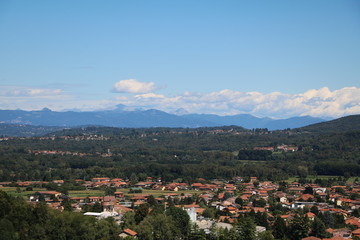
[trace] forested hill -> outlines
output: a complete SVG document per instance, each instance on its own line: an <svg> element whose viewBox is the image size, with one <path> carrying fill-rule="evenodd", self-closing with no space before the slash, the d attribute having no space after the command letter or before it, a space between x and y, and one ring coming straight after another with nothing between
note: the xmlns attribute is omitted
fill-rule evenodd
<svg viewBox="0 0 360 240"><path fill-rule="evenodd" d="M92 126L85 126L87 127L71 128L61 129L61 130L47 134L47 136L57 136L55 137L64 136L94 135L115 136L137 136L151 134L172 134L170 133L183 134L189 133L202 134L206 133L213 134L218 134L241 133L248 133L252 131L242 127L236 126L211 127L191 128L168 128L164 127L152 128L118 128L114 127Z"/></svg>
<svg viewBox="0 0 360 240"><path fill-rule="evenodd" d="M6 136L17 137L26 137L41 136L49 133L50 132L54 132L63 129L63 127L59 127L41 126L36 126L20 124L12 124L0 123L0 137Z"/></svg>
<svg viewBox="0 0 360 240"><path fill-rule="evenodd" d="M319 133L326 134L335 133L339 133L351 131L360 131L360 115L350 115L352 116L348 116L329 121L314 124L304 127L296 129L302 132L305 132Z"/></svg>

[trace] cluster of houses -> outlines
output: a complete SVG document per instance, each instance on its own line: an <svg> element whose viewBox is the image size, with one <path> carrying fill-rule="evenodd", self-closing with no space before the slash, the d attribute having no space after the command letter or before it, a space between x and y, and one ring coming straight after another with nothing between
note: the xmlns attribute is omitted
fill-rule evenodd
<svg viewBox="0 0 360 240"><path fill-rule="evenodd" d="M287 222L291 222L295 215L296 210L306 208L310 209L314 206L321 212L327 212L343 216L347 224L353 226L352 228L334 229L326 229L335 237L329 239L350 239L354 236L360 236L360 219L353 216L352 212L360 207L360 185L354 184L343 186L322 187L316 184L301 184L297 182L289 183L286 187L279 188L279 185L270 181L259 182L256 177L252 177L249 182L243 182L241 178L235 178L232 182L221 180L206 181L202 179L195 183L190 184L174 182L166 184L162 183L160 179L153 179L149 177L146 181L130 184L130 180L104 178L94 178L90 181L75 180L89 189L100 187L129 188L133 191L146 189L150 190L165 191L160 197L153 198L159 203L168 204L170 199L177 206L182 208L188 212L190 219L207 233L214 224L220 227L231 229L233 224L241 214L252 212L266 213L269 219L274 218L269 210L269 198L288 210L285 215L279 215ZM96 203L101 205L102 212L89 212L84 214L102 218L111 216L119 221L126 212L133 211L139 206L149 201L151 194L138 193L126 194L120 191L116 191L110 196L89 196L85 197L67 196L57 191L39 191L29 197L29 202L46 201L50 207L62 210L64 198L69 200L74 211L82 211L85 205L92 205ZM207 207L213 207L225 213L217 219L210 219L202 216ZM134 236L134 231L125 228L123 235ZM196 198L196 201L183 204L177 204L183 200ZM308 211L307 216L311 222L315 217L314 213ZM30 186L32 182L19 182L17 186ZM266 231L265 227L257 226L257 232ZM59 185L63 184L64 180L57 180L53 182ZM253 202L259 202L264 203L259 205ZM317 239L315 238L306 238L306 240Z"/></svg>
<svg viewBox="0 0 360 240"><path fill-rule="evenodd" d="M28 152L29 154L38 155L59 155L63 156L66 155L77 156L81 156L81 157L85 156L94 155L89 153L75 152L68 151L54 150L29 150ZM109 148L107 151L107 152L100 153L102 152L97 152L94 154L104 157L110 157L113 155L110 150Z"/></svg>
<svg viewBox="0 0 360 240"><path fill-rule="evenodd" d="M289 152L293 152L298 151L298 147L294 146L291 146L283 144L281 145L279 145L275 147L254 147L253 150L265 150L275 152L273 151Z"/></svg>

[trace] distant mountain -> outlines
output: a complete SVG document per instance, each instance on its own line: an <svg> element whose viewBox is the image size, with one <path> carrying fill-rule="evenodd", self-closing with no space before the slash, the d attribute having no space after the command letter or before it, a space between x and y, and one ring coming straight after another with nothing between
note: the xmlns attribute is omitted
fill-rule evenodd
<svg viewBox="0 0 360 240"><path fill-rule="evenodd" d="M63 112L58 112L46 110L36 111L10 110L0 110L0 123L23 124L31 125L54 126L71 127L89 125L98 125L114 127L127 127L131 128L148 127L196 127L209 125L208 121L186 119L186 118L154 109L141 111L142 110L128 111L122 110L122 108L118 108L110 111L78 112L71 111Z"/></svg>
<svg viewBox="0 0 360 240"><path fill-rule="evenodd" d="M349 115L351 116L342 117L337 119L319 123L314 124L304 127L299 128L298 130L300 131L304 131L316 133L338 133L352 131L360 131L360 115Z"/></svg>
<svg viewBox="0 0 360 240"><path fill-rule="evenodd" d="M180 127L185 128L208 127L225 126L234 125L243 127L248 129L259 128L266 128L272 130L303 127L304 126L324 121L323 119L310 117L297 117L286 119L282 119L278 120L269 118L259 118L248 114L244 114L229 116L221 116L209 114L189 114L181 115L171 114L161 111L153 109L149 110L137 110L131 111L127 110L126 106L120 105L114 110L87 112L77 112L73 111L61 112L52 111L49 109L45 109L38 111L8 110L0 110L0 123L29 125L40 126L53 126L64 127L87 126L92 125L114 127L139 128L154 127ZM186 112L180 109L177 114Z"/></svg>

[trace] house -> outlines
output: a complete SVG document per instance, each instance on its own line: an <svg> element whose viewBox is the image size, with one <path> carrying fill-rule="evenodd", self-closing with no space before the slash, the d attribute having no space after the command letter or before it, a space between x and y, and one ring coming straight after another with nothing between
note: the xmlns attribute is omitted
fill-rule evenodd
<svg viewBox="0 0 360 240"><path fill-rule="evenodd" d="M313 237L315 236L309 236L311 237L302 238L302 240L321 240L321 238Z"/></svg>
<svg viewBox="0 0 360 240"><path fill-rule="evenodd" d="M337 229L333 229L329 228L331 229L326 229L326 232L328 232L332 234L334 238L336 237L340 237L347 238L347 239L351 237L352 231L350 229L344 228Z"/></svg>
<svg viewBox="0 0 360 240"><path fill-rule="evenodd" d="M114 194L116 199L124 200L124 193L122 192L115 192Z"/></svg>
<svg viewBox="0 0 360 240"><path fill-rule="evenodd" d="M304 208L306 206L308 206L310 208L312 206L316 205L316 202L295 202L291 204L291 208L293 209Z"/></svg>
<svg viewBox="0 0 360 240"><path fill-rule="evenodd" d="M256 181L257 181L257 177L250 177L250 182L252 183Z"/></svg>
<svg viewBox="0 0 360 240"><path fill-rule="evenodd" d="M64 180L53 180L53 183L58 184L56 185L61 186L63 183L64 185Z"/></svg>
<svg viewBox="0 0 360 240"><path fill-rule="evenodd" d="M352 235L356 237L360 237L360 229L355 229L357 230L352 231Z"/></svg>
<svg viewBox="0 0 360 240"><path fill-rule="evenodd" d="M360 222L359 218L353 217L351 217L345 220L346 225L347 224L355 226L358 228L360 228Z"/></svg>
<svg viewBox="0 0 360 240"><path fill-rule="evenodd" d="M109 182L110 180L110 178L104 177L102 178L92 178L92 182Z"/></svg>
<svg viewBox="0 0 360 240"><path fill-rule="evenodd" d="M122 233L119 234L119 237L122 238L130 237L137 238L137 232L134 231L128 228L127 228L125 229L124 229Z"/></svg>
<svg viewBox="0 0 360 240"><path fill-rule="evenodd" d="M201 183L193 183L191 186L192 189L197 190L198 190L202 187L203 187L205 186Z"/></svg>
<svg viewBox="0 0 360 240"><path fill-rule="evenodd" d="M151 188L153 184L154 186L155 182L137 182L139 183L135 184L135 187L140 188Z"/></svg>
<svg viewBox="0 0 360 240"><path fill-rule="evenodd" d="M315 214L311 212L307 212L306 215L310 221L313 221L314 220L316 215Z"/></svg>
<svg viewBox="0 0 360 240"><path fill-rule="evenodd" d="M295 199L295 200L310 201L314 199L314 196L311 194L304 194L299 197L300 198Z"/></svg>
<svg viewBox="0 0 360 240"><path fill-rule="evenodd" d="M39 192L35 192L34 196L32 196L30 197L30 201L39 201L39 198L43 198L46 201L52 200L59 197L61 194L60 192L52 191L37 191Z"/></svg>

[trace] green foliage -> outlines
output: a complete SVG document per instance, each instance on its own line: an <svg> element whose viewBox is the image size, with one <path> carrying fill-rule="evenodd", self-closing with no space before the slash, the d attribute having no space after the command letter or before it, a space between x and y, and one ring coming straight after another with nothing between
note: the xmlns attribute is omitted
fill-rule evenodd
<svg viewBox="0 0 360 240"><path fill-rule="evenodd" d="M310 227L309 219L305 216L295 215L293 220L291 221L290 226L290 230L289 234L291 239L295 240L299 240L308 236L308 234Z"/></svg>
<svg viewBox="0 0 360 240"><path fill-rule="evenodd" d="M147 203L143 203L145 204L142 204L137 208L135 212L135 216L134 216L136 224L139 224L149 213L149 204Z"/></svg>
<svg viewBox="0 0 360 240"><path fill-rule="evenodd" d="M249 177L254 176L260 180L269 180L280 181L296 175L305 176L309 174L359 176L360 172L360 166L358 160L360 156L360 132L332 133L321 135L300 131L275 131L264 134L260 131L248 131L240 128L232 127L188 129L170 129L164 128L142 129L124 129L91 127L64 131L57 134L83 137L92 134L105 135L109 138L96 141L88 140L74 141L57 137L53 140L36 138L26 139L17 138L0 142L0 181L35 180L49 181L55 179L62 179L67 180L63 186L49 184L48 188L65 193L70 190L79 187L69 179L81 179L88 180L93 177L99 177L106 176L112 178L122 177L130 179L132 184L148 176L161 177L163 181L169 181L180 178L190 182L197 178L221 178L230 179L235 176ZM265 157L261 155L271 153L251 150L257 146L274 146L284 144L299 146L299 151L295 152L274 153ZM30 154L28 150L49 150L87 154L87 156L59 154L52 155ZM245 159L266 159L266 161L239 161L234 152L238 152L241 148L240 154L251 154ZM109 148L113 154L110 158L104 155ZM213 134L213 130L224 130L223 134ZM235 130L238 134L232 134Z"/></svg>
<svg viewBox="0 0 360 240"><path fill-rule="evenodd" d="M31 240L44 239L57 239L61 240L74 239L78 240L83 239L87 240L104 239L112 240L113 239L117 239L119 233L119 229L115 222L111 219L106 219L97 221L95 218L83 216L81 213L66 212L68 211L61 212L57 210L49 209L45 203L41 203L36 205L31 205L25 202L23 199L11 197L0 190L0 202L4 208L0 208L1 210L2 216L0 220L0 235L2 239L27 239Z"/></svg>
<svg viewBox="0 0 360 240"><path fill-rule="evenodd" d="M166 210L166 215L172 218L174 223L175 228L180 229L181 229L180 234L185 237L188 236L188 235L190 231L190 218L186 211L180 208L175 207L171 207Z"/></svg>
<svg viewBox="0 0 360 240"><path fill-rule="evenodd" d="M209 218L214 219L216 215L216 209L214 208L207 208L203 211L202 215L206 218Z"/></svg>
<svg viewBox="0 0 360 240"><path fill-rule="evenodd" d="M116 193L116 188L110 187L106 187L105 190L105 195L108 196L114 196L115 191Z"/></svg>
<svg viewBox="0 0 360 240"><path fill-rule="evenodd" d="M256 226L254 221L252 217L245 216L243 217L239 217L238 222L236 226L236 231L237 229L236 235L237 239L242 240L255 240L256 238L255 229L256 231Z"/></svg>
<svg viewBox="0 0 360 240"><path fill-rule="evenodd" d="M284 220L279 215L275 220L274 224L273 225L273 236L277 239L282 239L286 236L288 232L287 230L287 226Z"/></svg>
<svg viewBox="0 0 360 240"><path fill-rule="evenodd" d="M272 235L271 231L267 231L259 233L257 239L260 240L275 240L274 236Z"/></svg>
<svg viewBox="0 0 360 240"><path fill-rule="evenodd" d="M266 200L265 200L262 198L258 199L254 199L253 202L253 206L256 207L265 207L267 203Z"/></svg>
<svg viewBox="0 0 360 240"><path fill-rule="evenodd" d="M311 231L310 235L313 236L320 238L324 238L329 237L329 233L328 233L325 231L326 229L325 225L321 219L317 217L315 217L315 218L311 225Z"/></svg>
<svg viewBox="0 0 360 240"><path fill-rule="evenodd" d="M149 240L160 240L175 239L179 239L179 229L175 227L175 223L174 223L172 218L164 214L159 214L157 215L150 215L145 218L137 227L136 230L138 233L140 239Z"/></svg>
<svg viewBox="0 0 360 240"><path fill-rule="evenodd" d="M135 212L131 211L127 212L126 212L123 217L121 227L123 229L128 229L126 228L133 229L134 229L136 225L135 216Z"/></svg>
<svg viewBox="0 0 360 240"><path fill-rule="evenodd" d="M241 160L271 160L272 158L272 152L267 150L240 150L238 154L238 159Z"/></svg>

